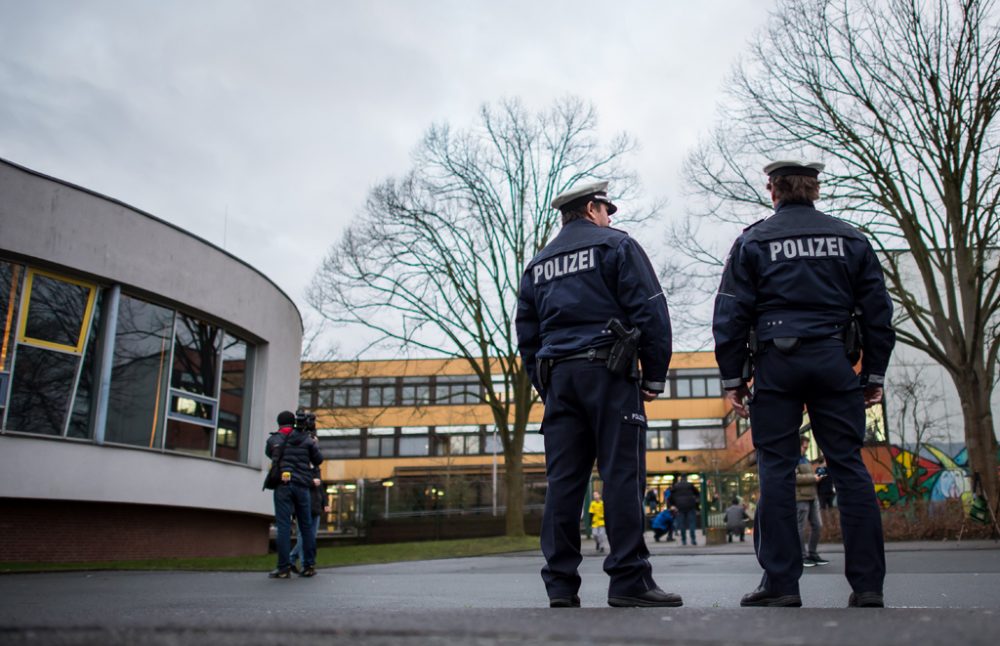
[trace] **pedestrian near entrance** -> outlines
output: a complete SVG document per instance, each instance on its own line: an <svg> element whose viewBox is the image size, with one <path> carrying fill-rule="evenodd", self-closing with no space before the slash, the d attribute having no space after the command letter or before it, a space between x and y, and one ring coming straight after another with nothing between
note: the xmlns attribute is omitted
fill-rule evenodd
<svg viewBox="0 0 1000 646"><path fill-rule="evenodd" d="M647 508L647 514L651 517L656 514L658 506L659 498L656 489L650 489L646 491L644 502Z"/></svg>
<svg viewBox="0 0 1000 646"><path fill-rule="evenodd" d="M733 542L733 537L738 536L740 542L745 542L745 537L746 521L750 518L745 508L740 502L738 498L733 498L724 515L727 533L727 542Z"/></svg>
<svg viewBox="0 0 1000 646"><path fill-rule="evenodd" d="M654 536L654 541L659 542L662 536L666 534L666 542L674 542L673 534L674 528L674 512L669 508L665 508L652 520L652 528Z"/></svg>
<svg viewBox="0 0 1000 646"><path fill-rule="evenodd" d="M821 509L829 509L833 507L836 493L832 478L829 477L827 464L824 456L820 455L817 466L816 473L821 478L817 484L817 489L818 497Z"/></svg>
<svg viewBox="0 0 1000 646"><path fill-rule="evenodd" d="M822 527L817 491L817 484L820 478L813 470L812 466L807 457L810 441L806 436L801 438L801 453L796 472L796 500L798 527L803 566L812 567L830 563L818 554L817 549ZM806 536L807 530L809 538L807 545Z"/></svg>
<svg viewBox="0 0 1000 646"><path fill-rule="evenodd" d="M795 476L803 409L807 408L814 437L825 456L838 493L848 583L853 587L848 606L883 606L885 562L882 526L872 480L860 456L865 428L865 407L882 401L884 377L895 338L891 325L892 309L879 262L868 240L855 228L814 208L823 164L779 160L764 168L775 214L745 229L731 248L716 299L713 326L717 359L727 400L737 414L750 419L760 478L760 497L755 519L754 544L764 574L757 590L742 597L743 606L800 606L799 582L802 572L801 547L795 520ZM747 359L753 360L753 395L749 402ZM860 377L853 369L860 348L862 356Z"/></svg>
<svg viewBox="0 0 1000 646"><path fill-rule="evenodd" d="M282 482L274 490L276 541L278 557L277 567L268 575L272 578L288 579L291 571L290 551L292 515L297 518L298 534L303 546L301 577L315 577L316 544L312 524L311 497L314 469L324 461L316 441L306 430L306 416L298 417L290 411L282 411L276 419L280 429L269 436L265 448L267 457L278 463Z"/></svg>
<svg viewBox="0 0 1000 646"><path fill-rule="evenodd" d="M610 578L608 604L616 607L681 606L681 596L662 591L654 582L644 540L645 440L646 419L644 405L664 390L671 353L671 330L666 300L650 262L640 245L624 232L610 227L610 218L618 209L607 197L607 181L574 187L556 196L551 205L562 212L561 232L528 264L520 285L516 322L519 350L524 365L545 406L542 424L548 485L541 534L541 547L547 563L541 571L551 607L578 607L580 548L579 517L595 460L602 480L609 551L603 566Z"/></svg>
<svg viewBox="0 0 1000 646"><path fill-rule="evenodd" d="M595 547L598 553L604 553L607 542L604 517L604 505L599 491L594 491L592 500L589 506L589 511L591 518L591 522L592 534L595 541Z"/></svg>
<svg viewBox="0 0 1000 646"><path fill-rule="evenodd" d="M688 481L686 474L680 474L675 480L671 490L671 500L677 511L675 518L675 527L679 532L682 545L686 545L689 537L692 545L697 545L696 531L697 519L697 510L700 499L700 493L696 487Z"/></svg>

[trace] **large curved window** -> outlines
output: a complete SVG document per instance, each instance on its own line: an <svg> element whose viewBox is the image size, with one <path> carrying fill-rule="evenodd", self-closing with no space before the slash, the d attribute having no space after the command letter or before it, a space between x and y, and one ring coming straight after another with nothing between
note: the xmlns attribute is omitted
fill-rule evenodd
<svg viewBox="0 0 1000 646"><path fill-rule="evenodd" d="M128 294L60 274L0 261L0 423L4 430L198 454L232 461L247 462L253 346L220 326Z"/></svg>
<svg viewBox="0 0 1000 646"><path fill-rule="evenodd" d="M9 395L5 412L5 427L12 430L47 435L64 436L68 431L71 408L84 361L82 356L91 332L92 315L97 293L96 285L34 269L27 269L21 295L20 320L14 354L10 359ZM74 436L88 437L91 432L85 416L74 428ZM11 279L5 290L8 295L7 320L9 325L12 298L19 286ZM92 395L92 382L84 383L83 407L89 409L89 399ZM17 266L11 266L7 273L12 277L19 273Z"/></svg>
<svg viewBox="0 0 1000 646"><path fill-rule="evenodd" d="M15 332L18 319L18 311L20 287L24 271L22 266L11 263L0 261L0 326L0 383L0 422L4 420L5 415L14 349L16 338Z"/></svg>
<svg viewBox="0 0 1000 646"><path fill-rule="evenodd" d="M165 448L205 455L211 454L218 413L217 386L219 379L220 356L222 333L220 328L179 313L175 321L175 340Z"/></svg>
<svg viewBox="0 0 1000 646"><path fill-rule="evenodd" d="M119 303L114 345L107 413L106 441L158 449L162 440L163 411L166 392L174 314L172 310L122 294Z"/></svg>

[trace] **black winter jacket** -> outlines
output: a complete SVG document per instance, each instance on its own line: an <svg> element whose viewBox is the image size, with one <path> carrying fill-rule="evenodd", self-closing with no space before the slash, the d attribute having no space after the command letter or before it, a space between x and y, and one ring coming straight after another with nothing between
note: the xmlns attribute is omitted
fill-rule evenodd
<svg viewBox="0 0 1000 646"><path fill-rule="evenodd" d="M678 481L671 487L671 504L681 511L688 511L696 508L699 503L699 492L690 482L684 481Z"/></svg>
<svg viewBox="0 0 1000 646"><path fill-rule="evenodd" d="M291 480L294 484L312 489L315 470L323 461L323 457L315 440L308 433L298 430L293 430L286 436L280 430L271 434L266 442L265 455L273 461L277 456L281 446L287 436L287 441L281 457L280 467L282 472L290 471L292 475Z"/></svg>

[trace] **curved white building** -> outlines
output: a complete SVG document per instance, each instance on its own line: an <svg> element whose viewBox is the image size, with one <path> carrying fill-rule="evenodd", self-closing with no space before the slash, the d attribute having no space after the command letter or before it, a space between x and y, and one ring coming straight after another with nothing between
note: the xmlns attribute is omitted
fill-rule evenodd
<svg viewBox="0 0 1000 646"><path fill-rule="evenodd" d="M259 271L202 239L125 204L0 159L0 561L64 561L266 553L272 508L270 492L262 492L264 442L278 411L295 407L298 397L302 320L292 300Z"/></svg>

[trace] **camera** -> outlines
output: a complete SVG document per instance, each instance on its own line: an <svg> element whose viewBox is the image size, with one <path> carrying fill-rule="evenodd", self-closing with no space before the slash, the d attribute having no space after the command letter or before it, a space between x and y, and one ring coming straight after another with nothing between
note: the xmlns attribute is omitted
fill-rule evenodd
<svg viewBox="0 0 1000 646"><path fill-rule="evenodd" d="M316 418L315 414L307 412L301 409L296 412L295 417L294 428L301 431L315 433L316 429Z"/></svg>

